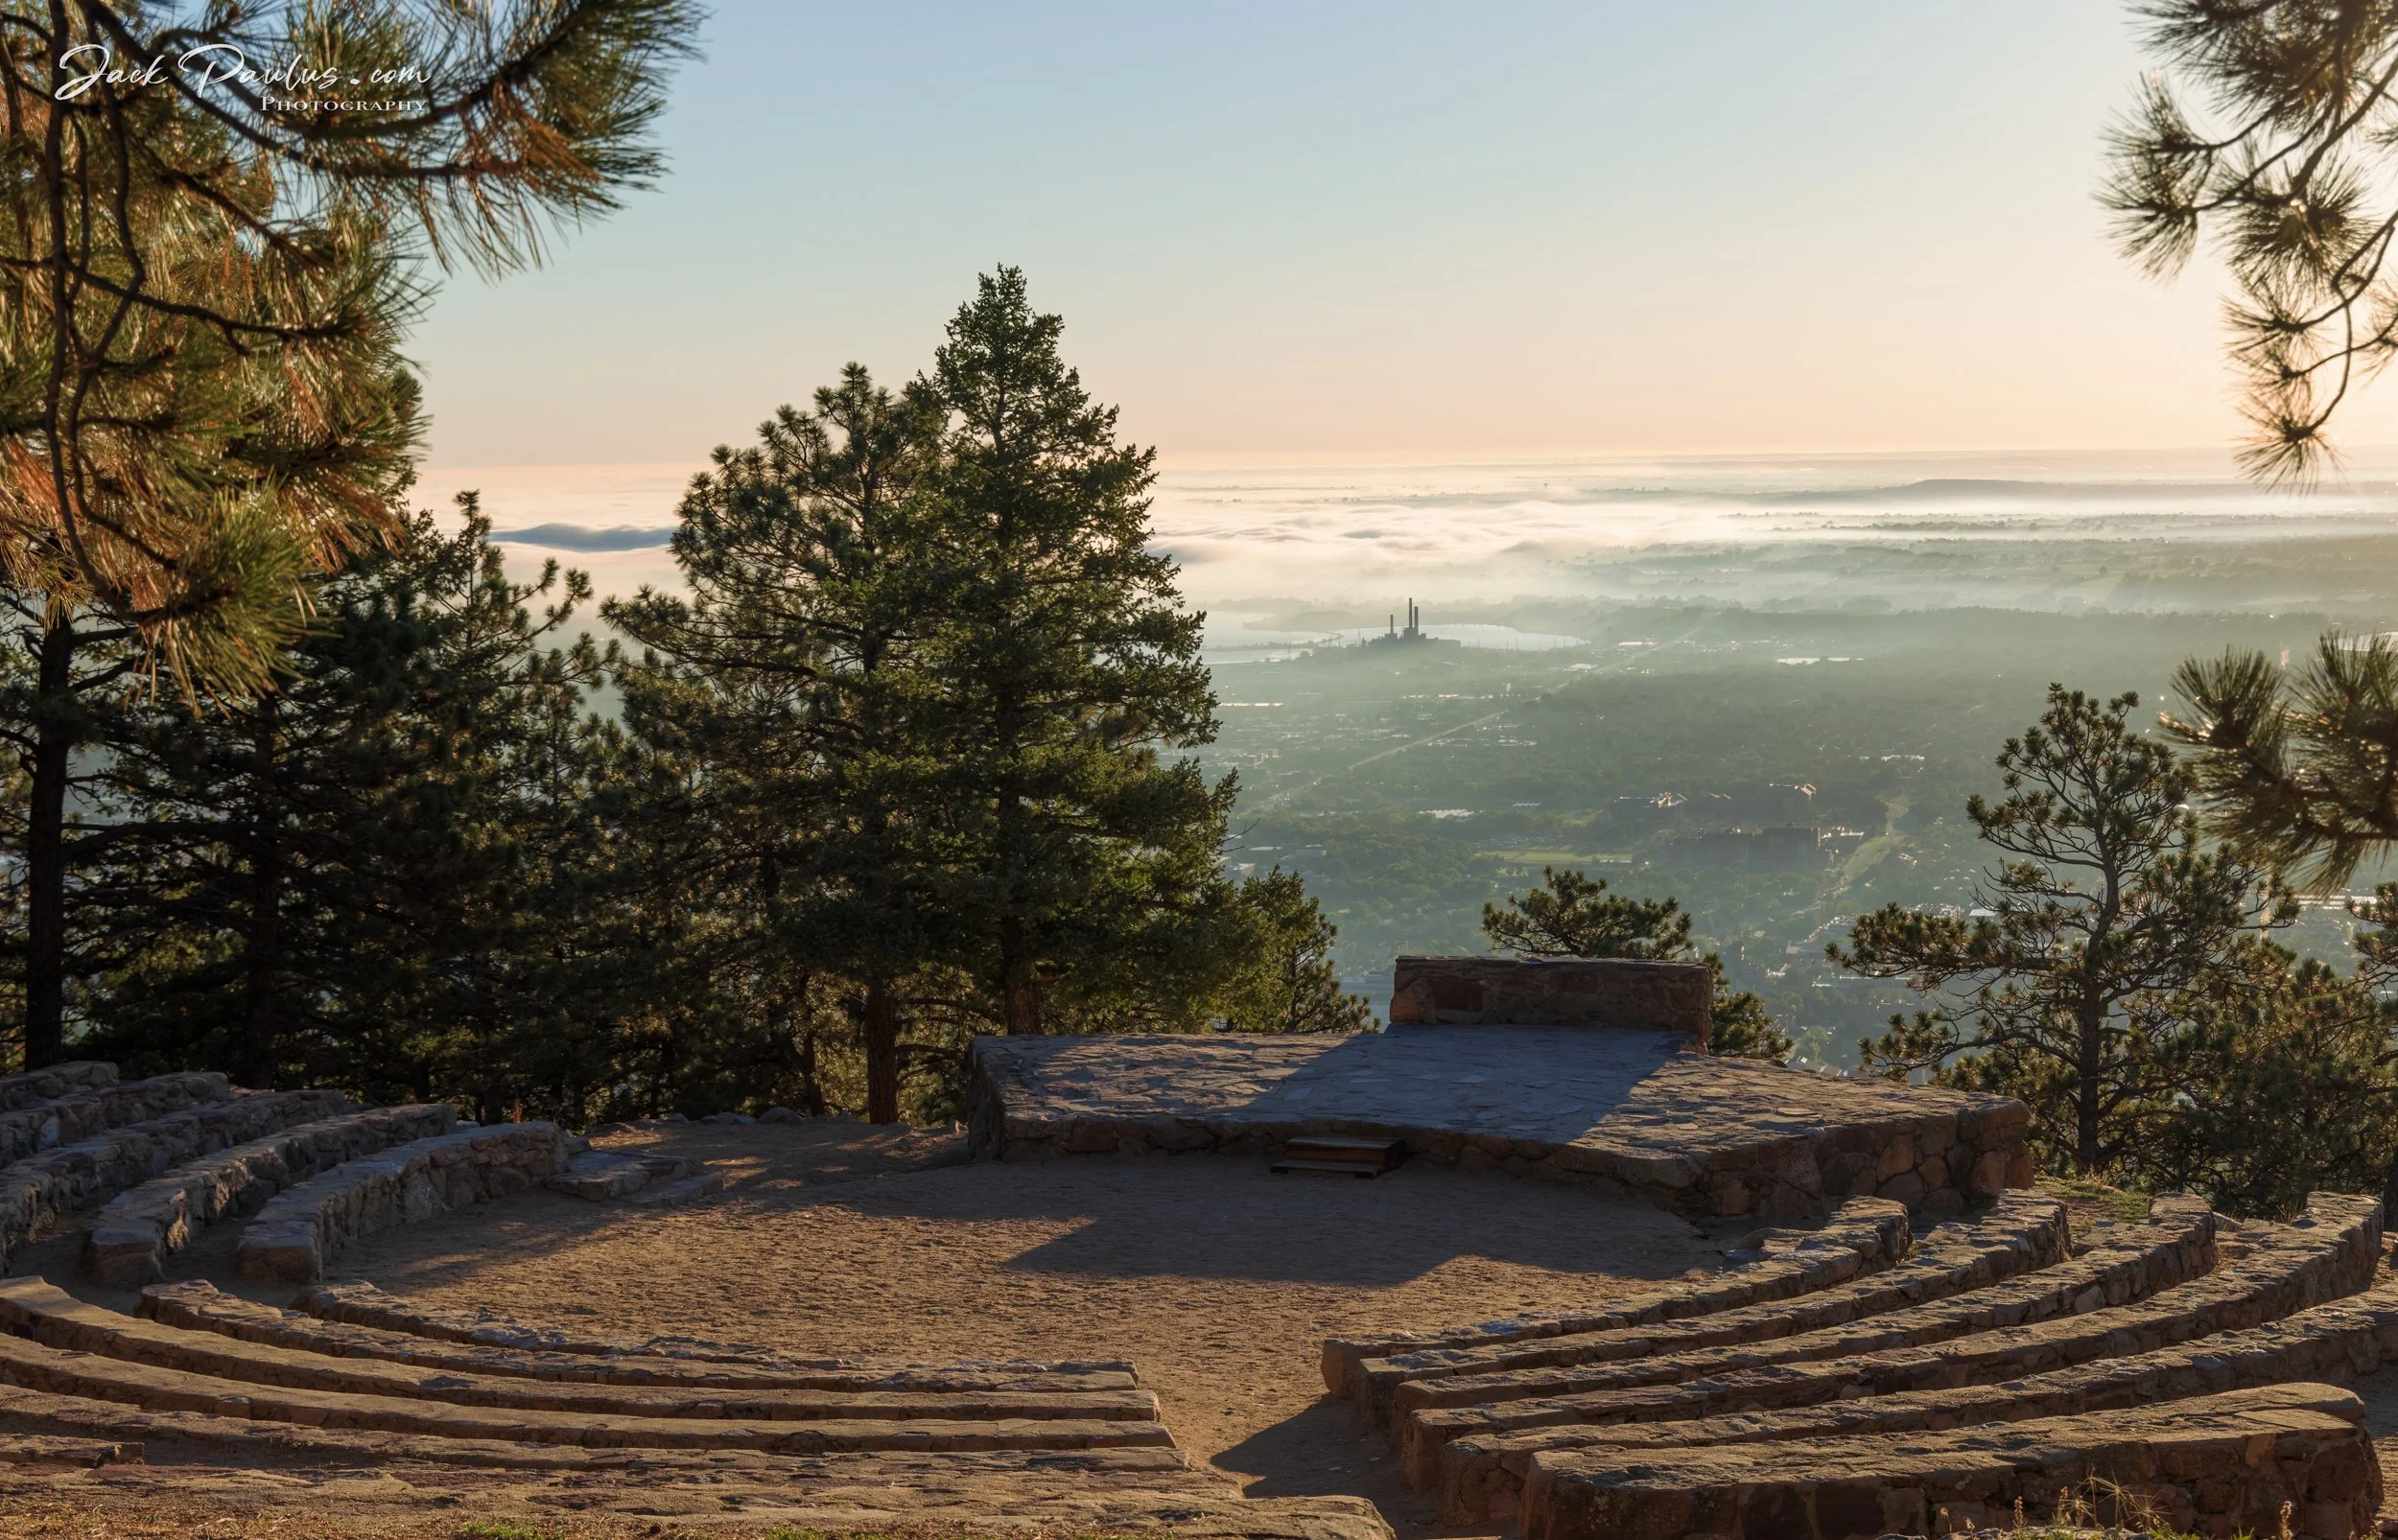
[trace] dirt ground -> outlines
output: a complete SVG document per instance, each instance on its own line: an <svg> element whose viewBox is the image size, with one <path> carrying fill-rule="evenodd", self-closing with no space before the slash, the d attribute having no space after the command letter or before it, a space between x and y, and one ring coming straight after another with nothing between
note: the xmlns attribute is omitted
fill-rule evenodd
<svg viewBox="0 0 2398 1540"><path fill-rule="evenodd" d="M829 1122L731 1129L683 1124L600 1138L600 1147L687 1155L720 1164L731 1178L724 1196L682 1210L650 1210L535 1193L374 1238L341 1258L338 1272L444 1305L636 1334L671 1332L788 1348L935 1359L990 1356L1129 1358L1159 1395L1179 1443L1260 1496L1362 1491L1408 1534L1429 1525L1429 1505L1399 1482L1389 1449L1323 1393L1317 1347L1326 1336L1452 1323L1600 1299L1719 1262L1722 1245L1673 1216L1566 1187L1410 1165L1377 1179L1271 1175L1263 1162L1205 1155L1009 1165L966 1161L962 1138Z"/></svg>

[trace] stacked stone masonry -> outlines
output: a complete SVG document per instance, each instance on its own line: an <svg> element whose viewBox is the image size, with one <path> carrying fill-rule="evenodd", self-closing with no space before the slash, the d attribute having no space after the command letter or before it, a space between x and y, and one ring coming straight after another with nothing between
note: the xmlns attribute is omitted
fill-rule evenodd
<svg viewBox="0 0 2398 1540"><path fill-rule="evenodd" d="M305 1283L321 1277L328 1260L360 1237L535 1187L566 1168L570 1143L553 1123L529 1122L460 1130L398 1145L374 1157L351 1160L287 1189L267 1202L242 1232L237 1247L237 1270L243 1278L263 1283Z"/></svg>
<svg viewBox="0 0 2398 1540"><path fill-rule="evenodd" d="M353 1287L306 1296L319 1310L406 1320L421 1315L439 1336L366 1326L224 1296L202 1282L153 1286L137 1318L96 1307L35 1278L0 1281L0 1437L61 1440L126 1453L140 1442L200 1452L202 1458L373 1466L388 1481L458 1465L517 1472L523 1492L572 1491L577 1509L620 1502L631 1512L652 1511L647 1494L704 1482L712 1504L849 1524L999 1513L1069 1530L1152 1530L1284 1540L1389 1540L1390 1529L1364 1500L1340 1497L1249 1501L1223 1479L1190 1467L1159 1418L1155 1398L1124 1365L1016 1362L904 1365L873 1360L790 1360L739 1345L670 1339L640 1343L606 1342L492 1319L412 1311L405 1301ZM547 1348L505 1345L460 1337L552 1342Z"/></svg>
<svg viewBox="0 0 2398 1540"><path fill-rule="evenodd" d="M115 1065L103 1062L70 1062L32 1071L0 1077L0 1111L18 1110L115 1084L119 1076Z"/></svg>
<svg viewBox="0 0 2398 1540"><path fill-rule="evenodd" d="M336 1473L372 1467L380 1480L442 1499L460 1466L510 1472L511 1499L641 1515L694 1502L829 1531L979 1520L1063 1533L1155 1531L1250 1540L1389 1540L1391 1529L1361 1497L1254 1500L1184 1458L1129 1365L1111 1360L910 1362L857 1357L794 1358L753 1345L668 1337L629 1342L430 1309L352 1283L315 1288L291 1311L222 1294L204 1281L152 1285L136 1316L103 1308L36 1277L0 1278L0 1464L60 1467L269 1463ZM586 1143L543 1123L454 1131L450 1108L347 1108L329 1091L252 1095L207 1075L119 1085L109 1065L76 1065L0 1082L1 1137L26 1154L0 1167L10 1239L42 1238L61 1218L109 1201L83 1238L83 1271L106 1287L149 1280L201 1225L254 1213L237 1249L244 1272L304 1282L356 1236L552 1181L577 1197L673 1200L720 1189L722 1173L651 1159L636 1191L598 1159L560 1178ZM1905 1222L1883 1215L1882 1229L1902 1245Z"/></svg>
<svg viewBox="0 0 2398 1540"><path fill-rule="evenodd" d="M53 1229L61 1216L92 1208L121 1192L216 1151L257 1138L295 1123L317 1120L335 1114L342 1104L340 1094L326 1089L268 1093L239 1093L177 1112L119 1127L85 1141L48 1150L0 1166L0 1269L14 1250Z"/></svg>
<svg viewBox="0 0 2398 1540"><path fill-rule="evenodd" d="M82 1143L118 1127L179 1111L200 1104L223 1102L233 1093L225 1076L213 1073L168 1074L137 1082L108 1084L0 1113L0 1161L13 1160L63 1144Z"/></svg>
<svg viewBox="0 0 2398 1540"><path fill-rule="evenodd" d="M1924 1087L1846 1081L1693 1051L1686 1034L1561 1026L1403 1026L1363 1035L976 1038L968 1097L976 1152L1008 1161L1095 1155L1224 1154L1264 1159L1298 1134L1356 1133L1401 1141L1415 1158L1465 1169L1568 1181L1704 1218L1754 1216L1778 1224L1819 1221L1847 1197L1877 1196L1929 1213L1952 1212L2032 1182L2027 1108L2012 1100Z"/></svg>
<svg viewBox="0 0 2398 1540"><path fill-rule="evenodd" d="M107 1287L134 1287L161 1277L165 1258L188 1244L200 1227L225 1218L252 1214L283 1189L366 1155L448 1132L456 1120L455 1109L442 1104L364 1111L304 1124L183 1165L176 1172L125 1191L104 1207L85 1238L82 1266L85 1278Z"/></svg>
<svg viewBox="0 0 2398 1540"><path fill-rule="evenodd" d="M1394 1024L1486 1025L1558 1025L1685 1034L1698 1047L1706 1047L1711 1037L1712 973L1704 964L1623 959L1534 959L1401 956L1396 960L1389 1017Z"/></svg>
<svg viewBox="0 0 2398 1540"><path fill-rule="evenodd" d="M1597 1311L1560 1329L1510 1322L1327 1345L1326 1383L1382 1420L1410 1483L1433 1492L1444 1525L1512 1524L1540 1540L1638 1534L1837 1536L1946 1532L2006 1518L2020 1499L2032 1519L2093 1512L2093 1494L2131 1493L2139 1515L2208 1535L2272 1531L2287 1502L2297 1533L2335 1540L2371 1532L2383 1489L2355 1398L2333 1387L2398 1361L2398 1283L2380 1272L2383 1216L2377 1201L2317 1194L2292 1223L2233 1225L2190 1199L2157 1199L2146 1223L2095 1225L2073 1254L2059 1254L2056 1205L2017 1194L1978 1215L1930 1227L1886 1267L1817 1270L1814 1286L1759 1301L1705 1279L1680 1309L1653 1295L1618 1316ZM1827 1234L1854 1238L1857 1215L1844 1214ZM1758 1259L1728 1270L1732 1278L1773 1264Z"/></svg>

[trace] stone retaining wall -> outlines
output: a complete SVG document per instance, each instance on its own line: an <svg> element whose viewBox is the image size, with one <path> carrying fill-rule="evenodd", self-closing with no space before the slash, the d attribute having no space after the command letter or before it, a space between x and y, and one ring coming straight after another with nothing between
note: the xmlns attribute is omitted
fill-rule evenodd
<svg viewBox="0 0 2398 1540"><path fill-rule="evenodd" d="M2358 1397L2326 1386L2292 1386L2232 1393L2153 1411L2032 1422L1917 1440L1857 1440L1810 1445L1738 1445L1663 1453L1632 1464L1543 1456L1537 1459L1526 1505L1525 1540L1623 1540L1627 1536L1742 1540L1834 1540L2011 1526L2017 1502L2033 1523L2074 1518L2073 1502L2094 1500L2099 1523L2153 1521L2176 1529L2219 1536L2276 1533L2286 1507L2295 1533L2309 1540L2345 1540L2373 1531L2383 1487Z"/></svg>
<svg viewBox="0 0 2398 1540"><path fill-rule="evenodd" d="M282 1189L368 1154L449 1132L456 1119L455 1108L438 1104L371 1110L302 1125L191 1163L176 1172L122 1193L103 1209L86 1239L81 1267L88 1279L111 1287L134 1287L161 1277L164 1257L186 1245L197 1228L230 1215L253 1214Z"/></svg>
<svg viewBox="0 0 2398 1540"><path fill-rule="evenodd" d="M70 1062L18 1074L0 1076L0 1111L12 1111L114 1084L119 1077L115 1064L103 1062Z"/></svg>
<svg viewBox="0 0 2398 1540"><path fill-rule="evenodd" d="M317 1089L283 1092L245 1092L223 1101L114 1130L100 1138L57 1148L0 1168L0 1268L13 1249L47 1231L62 1214L89 1208L125 1190L201 1155L259 1137L292 1124L324 1118L339 1111L343 1100L338 1091Z"/></svg>
<svg viewBox="0 0 2398 1540"><path fill-rule="evenodd" d="M1684 1033L1703 1048L1711 1037L1712 975L1704 964L1625 959L1533 959L1399 956L1396 961L1389 1018L1392 1023L1566 1025Z"/></svg>
<svg viewBox="0 0 2398 1540"><path fill-rule="evenodd" d="M1211 1153L1269 1159L1292 1137L1338 1132L1399 1140L1415 1157L1467 1170L1558 1179L1704 1218L1757 1216L1777 1223L1820 1218L1848 1196L1878 1196L1933 1213L1953 1212L2034 1182L2026 1106L2010 1099L1882 1082L1839 1080L1689 1051L1680 1037L1547 1027L1400 1027L1386 1035L1264 1037L976 1038L968 1090L972 1139L977 1155L1014 1160L1075 1155Z"/></svg>
<svg viewBox="0 0 2398 1540"><path fill-rule="evenodd" d="M0 1161L14 1160L63 1144L80 1143L125 1125L163 1116L197 1105L225 1101L233 1092L225 1075L207 1072L169 1074L130 1083L120 1083L75 1093L35 1107L0 1113Z"/></svg>
<svg viewBox="0 0 2398 1540"><path fill-rule="evenodd" d="M379 1156L351 1161L277 1194L244 1230L237 1247L237 1271L245 1280L269 1283L306 1283L321 1277L326 1262L343 1247L362 1236L530 1188L565 1168L567 1141L553 1123L530 1122L464 1130L394 1147Z"/></svg>

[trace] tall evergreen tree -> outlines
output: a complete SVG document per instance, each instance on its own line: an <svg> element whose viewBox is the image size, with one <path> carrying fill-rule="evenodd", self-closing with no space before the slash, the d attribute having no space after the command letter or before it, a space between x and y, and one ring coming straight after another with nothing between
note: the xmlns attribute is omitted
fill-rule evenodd
<svg viewBox="0 0 2398 1540"><path fill-rule="evenodd" d="M1218 852L1235 782L1208 782L1190 757L1166 758L1212 739L1214 701L1199 650L1203 616L1181 608L1170 557L1147 548L1154 453L1117 442L1116 409L1095 405L1060 354L1061 318L1032 310L1021 270L1000 268L954 315L931 369L912 384L908 400L937 432L937 458L925 482L935 525L933 566L946 585L941 626L924 642L925 668L941 714L937 758L945 816L942 913L971 943L972 1011L1016 1034L1106 1015L1111 989L1183 952L1219 897Z"/></svg>
<svg viewBox="0 0 2398 1540"><path fill-rule="evenodd" d="M0 653L0 739L11 749L10 794L0 805L0 849L15 853L7 887L7 959L17 1008L10 1015L22 1062L37 1066L62 1058L71 992L93 963L84 930L69 907L77 874L111 836L81 827L92 791L91 776L131 721L143 660L130 628L88 608L57 604L40 592L0 588L0 621L8 632Z"/></svg>
<svg viewBox="0 0 2398 1540"><path fill-rule="evenodd" d="M907 988L944 959L933 940L928 864L936 858L934 744L929 740L923 657L926 636L941 624L950 587L925 525L929 508L920 486L928 453L921 415L855 364L804 413L786 408L763 427L758 447L720 451L685 498L672 548L690 595L649 592L607 608L608 618L650 652L623 674L630 721L700 746L720 820L739 828L765 933L796 975L813 959L834 958L856 986L865 1046L867 1117L881 1123L899 1119Z"/></svg>
<svg viewBox="0 0 2398 1540"><path fill-rule="evenodd" d="M1937 1069L1950 1082L2015 1094L2034 1108L2034 1136L2052 1165L2089 1175L2112 1168L2159 1104L2186 1089L2186 1025L2209 998L2240 998L2245 992L2233 976L2253 962L2256 932L2289 918L2286 896L2263 870L2200 847L2187 773L2165 743L2141 735L2128 724L2135 694L2104 701L2052 685L2040 722L2006 742L1997 759L2007 796L1994 804L1971 798L1967 815L2005 860L1976 897L1990 917L1972 920L1891 906L1857 918L1848 947L1831 946L1833 960L1872 977L1904 977L1943 1003L1863 1045L1865 1064L1897 1076Z"/></svg>
<svg viewBox="0 0 2398 1540"><path fill-rule="evenodd" d="M580 688L598 666L589 645L555 653L542 643L588 593L587 579L549 567L535 584L511 583L471 496L462 531L445 537L422 515L397 550L370 555L318 588L321 622L289 657L281 688L200 710L165 698L115 748L99 779L109 859L92 870L84 903L118 941L96 1041L139 1065L210 1065L261 1086L321 1078L382 1096L458 1095L494 1113L526 1096L532 1047L553 1041L576 989L560 969L572 957L581 852Z"/></svg>

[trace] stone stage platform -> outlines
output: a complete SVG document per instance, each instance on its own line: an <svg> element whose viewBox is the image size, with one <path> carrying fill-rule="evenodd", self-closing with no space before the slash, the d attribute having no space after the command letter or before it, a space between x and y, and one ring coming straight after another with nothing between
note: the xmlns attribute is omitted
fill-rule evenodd
<svg viewBox="0 0 2398 1540"><path fill-rule="evenodd" d="M976 1038L972 1055L972 1128L977 1154L1002 1159L1211 1151L1269 1157L1292 1135L1343 1132L1404 1139L1415 1158L1588 1184L1702 1217L1815 1218L1846 1196L1882 1195L1935 1213L2032 1182L2025 1107L2012 1100L1873 1081L1838 1080L1698 1051L1692 1033L1626 1026L1399 1023L1378 1034L1306 1036L1217 1035Z"/></svg>

